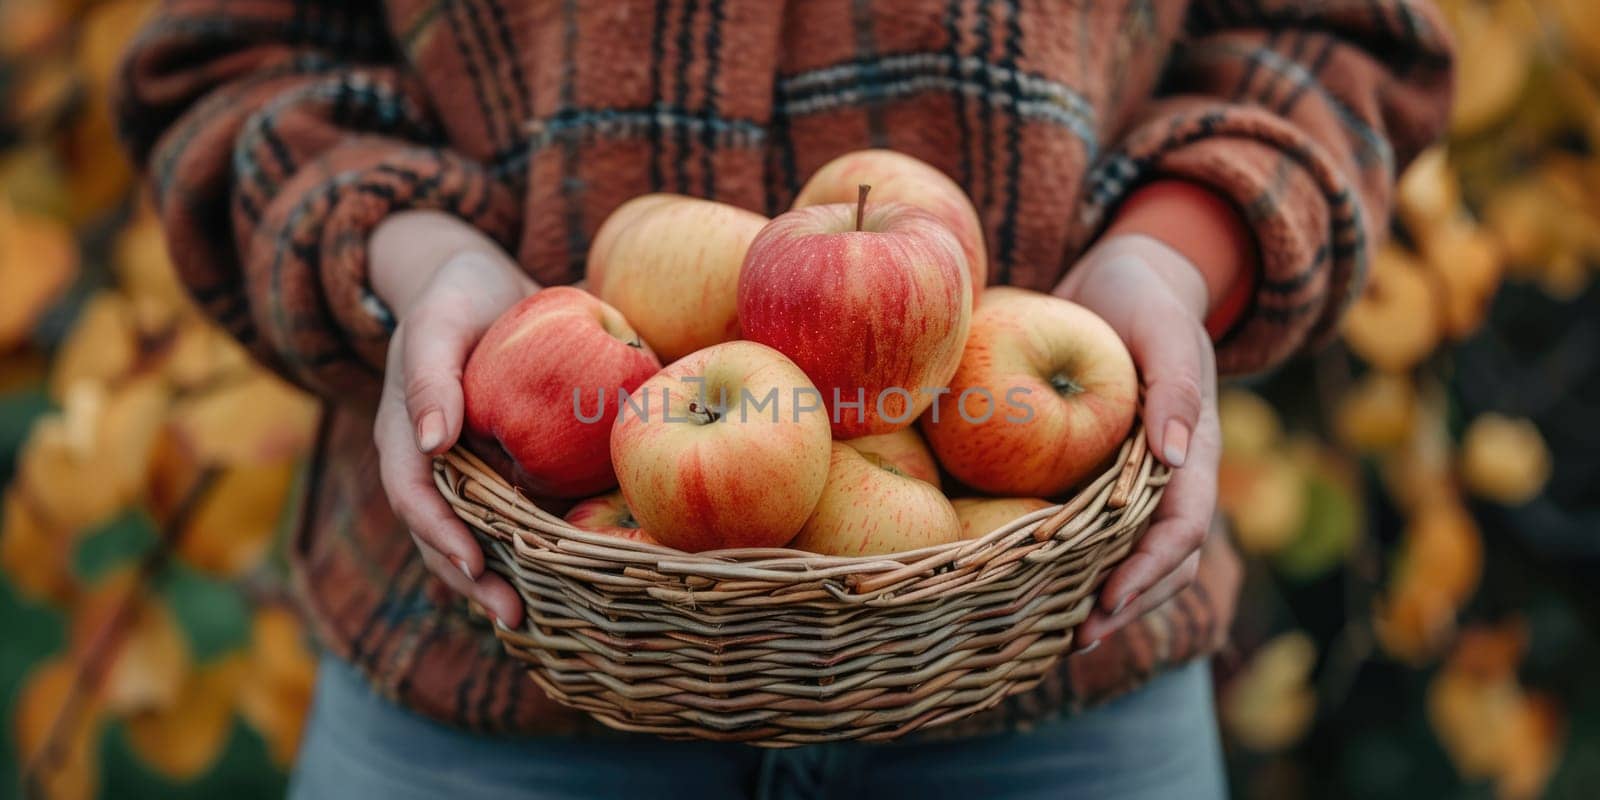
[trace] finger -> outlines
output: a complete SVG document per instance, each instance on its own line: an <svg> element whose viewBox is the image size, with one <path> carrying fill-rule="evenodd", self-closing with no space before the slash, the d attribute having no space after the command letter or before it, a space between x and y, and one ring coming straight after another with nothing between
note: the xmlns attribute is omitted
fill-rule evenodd
<svg viewBox="0 0 1600 800"><path fill-rule="evenodd" d="M1078 630L1078 644L1080 650L1092 647L1095 643L1160 606L1189 586L1198 574L1200 551L1193 552L1174 570L1158 581L1148 590L1139 594L1114 615L1100 608L1095 608Z"/></svg>
<svg viewBox="0 0 1600 800"><path fill-rule="evenodd" d="M1217 488L1217 464L1220 453L1220 434L1217 424L1214 401L1208 400L1196 431L1187 465L1174 471L1155 510L1150 527L1141 539L1136 550L1113 571L1101 588L1101 607L1113 615L1174 570L1202 545L1215 512Z"/></svg>
<svg viewBox="0 0 1600 800"><path fill-rule="evenodd" d="M523 606L520 597L506 579L492 571L486 571L475 580L469 578L457 570L447 557L413 533L413 537L422 556L425 565L431 573L443 580L452 590L478 603L499 623L512 628L519 626L522 620Z"/></svg>
<svg viewBox="0 0 1600 800"><path fill-rule="evenodd" d="M1198 426L1207 390L1207 364L1211 354L1211 348L1203 330L1194 325L1173 322L1176 317L1166 314L1142 314L1135 320L1128 344L1145 382L1144 416L1148 441L1153 454L1169 466L1176 468L1185 465L1192 445L1193 434Z"/></svg>
<svg viewBox="0 0 1600 800"><path fill-rule="evenodd" d="M403 351L401 370L404 386L404 402L414 435L414 448L432 456L454 444L460 434L464 412L464 400L461 385L463 368L472 347L483 333L483 327L466 320L443 298L428 297L419 302L411 317L401 326L418 333L409 339Z"/></svg>
<svg viewBox="0 0 1600 800"><path fill-rule="evenodd" d="M374 427L374 440L378 450L380 482L397 517L417 536L452 561L460 572L469 578L475 578L483 572L483 553L463 523L451 510L440 494L433 480L432 459L416 449L394 369L389 370ZM401 345L396 341L391 348Z"/></svg>

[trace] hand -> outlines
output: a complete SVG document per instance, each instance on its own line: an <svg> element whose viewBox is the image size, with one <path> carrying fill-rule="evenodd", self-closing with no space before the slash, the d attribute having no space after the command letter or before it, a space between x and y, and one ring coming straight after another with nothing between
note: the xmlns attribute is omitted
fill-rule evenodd
<svg viewBox="0 0 1600 800"><path fill-rule="evenodd" d="M384 383L374 426L381 482L396 515L408 528L427 568L455 591L475 601L504 626L518 626L523 613L520 597L504 578L486 569L483 550L439 493L433 479L432 457L452 447L462 432L464 404L460 380L466 357L486 329L503 311L537 288L497 245L458 219L433 212L408 212L390 217L374 232L368 244L373 289L399 320L388 347Z"/></svg>
<svg viewBox="0 0 1600 800"><path fill-rule="evenodd" d="M1100 591L1099 603L1079 630L1079 641L1085 648L1153 609L1187 586L1197 575L1200 553L1215 510L1221 441L1216 406L1216 373L1214 349L1203 325L1208 299L1206 284L1197 270L1180 254L1155 239L1140 235L1113 235L1094 247L1070 272L1055 293L1096 311L1116 330L1128 346L1143 379L1145 436L1153 455L1175 470L1136 550L1108 576Z"/></svg>

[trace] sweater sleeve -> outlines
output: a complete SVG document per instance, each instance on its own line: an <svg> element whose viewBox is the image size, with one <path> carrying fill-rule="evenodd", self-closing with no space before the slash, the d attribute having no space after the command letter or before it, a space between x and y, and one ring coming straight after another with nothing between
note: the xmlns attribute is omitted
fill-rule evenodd
<svg viewBox="0 0 1600 800"><path fill-rule="evenodd" d="M365 247L368 234L388 213L412 207L453 212L504 244L513 243L519 221L513 193L484 166L448 148L421 84L401 68L376 0L262 0L227 4L209 0L167 0L138 35L123 63L113 100L123 141L147 178L177 271L199 306L268 365L314 393L344 401L375 397L392 319L369 287Z"/></svg>
<svg viewBox="0 0 1600 800"><path fill-rule="evenodd" d="M1229 373L1259 372L1328 337L1362 284L1375 246L1386 230L1396 172L1443 130L1448 118L1452 71L1451 43L1440 15L1424 0L1375 0L1365 3L1300 3L1269 0L1195 0L1156 96L1137 112L1118 143L1096 165L1088 179L1088 215L1103 220L1138 187L1155 179L1183 179L1212 189L1239 209L1256 240L1258 272L1247 308L1218 342L1218 368Z"/></svg>

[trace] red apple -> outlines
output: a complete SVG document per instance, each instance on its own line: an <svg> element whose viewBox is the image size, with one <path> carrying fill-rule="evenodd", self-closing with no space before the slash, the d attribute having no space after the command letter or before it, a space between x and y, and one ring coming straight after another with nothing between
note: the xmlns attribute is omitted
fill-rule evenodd
<svg viewBox="0 0 1600 800"><path fill-rule="evenodd" d="M933 455L913 426L902 430L886 434L873 435L847 440L847 444L862 454L875 456L905 474L939 487L941 483L938 467Z"/></svg>
<svg viewBox="0 0 1600 800"><path fill-rule="evenodd" d="M678 360L639 387L619 414L611 434L611 450L622 492L640 524L666 546L692 552L725 548L782 546L800 530L819 499L828 470L829 427L816 390L797 365L774 349L752 342L737 341L709 347Z"/></svg>
<svg viewBox="0 0 1600 800"><path fill-rule="evenodd" d="M660 369L658 360L617 310L582 290L569 287L552 287L530 295L497 319L474 348L464 368L462 381L468 438L503 449L515 465L508 477L533 496L580 497L610 489L617 482L609 459L609 435L622 391L631 391Z"/></svg>
<svg viewBox="0 0 1600 800"><path fill-rule="evenodd" d="M564 520L575 527L637 541L653 544L660 544L655 538L639 525L629 509L625 499L619 490L583 500L565 514Z"/></svg>
<svg viewBox="0 0 1600 800"><path fill-rule="evenodd" d="M998 287L984 291L960 365L945 393L921 420L925 436L943 466L963 483L990 494L1053 497L1078 484L1106 461L1128 435L1137 410L1138 384L1132 359L1115 331L1091 311L1063 299L1021 289Z"/></svg>
<svg viewBox="0 0 1600 800"><path fill-rule="evenodd" d="M751 245L739 281L739 319L745 338L775 347L796 362L824 395L834 436L843 440L907 428L955 372L970 322L972 286L959 243L944 224L927 212L898 202L866 205L818 205L786 212L766 226Z"/></svg>
<svg viewBox="0 0 1600 800"><path fill-rule="evenodd" d="M854 556L899 553L960 539L960 523L951 504L936 486L910 476L878 456L860 453L847 443L833 443L827 481L815 510L789 546L796 549L827 555Z"/></svg>
<svg viewBox="0 0 1600 800"><path fill-rule="evenodd" d="M589 290L621 311L656 353L668 363L694 351L738 338L737 293L740 269L750 243L768 220L765 216L731 205L678 195L654 194L636 198L618 208L600 227L589 252L586 277Z"/></svg>
<svg viewBox="0 0 1600 800"><path fill-rule="evenodd" d="M823 204L855 202L859 185L871 185L874 198L881 202L898 201L919 207L938 217L956 236L966 257L974 291L974 302L987 281L987 255L979 216L968 196L954 180L933 166L906 154L884 149L871 149L848 153L834 159L817 170L800 190L793 203L794 208Z"/></svg>
<svg viewBox="0 0 1600 800"><path fill-rule="evenodd" d="M1032 512L1053 504L1038 498L1015 497L1005 498L970 497L955 499L952 503L961 525L961 538L966 539L980 538Z"/></svg>

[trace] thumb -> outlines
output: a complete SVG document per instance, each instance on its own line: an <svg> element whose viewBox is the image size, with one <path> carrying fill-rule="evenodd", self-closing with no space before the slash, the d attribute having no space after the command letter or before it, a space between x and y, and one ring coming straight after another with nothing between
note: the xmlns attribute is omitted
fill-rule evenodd
<svg viewBox="0 0 1600 800"><path fill-rule="evenodd" d="M406 408L419 451L432 456L452 446L460 435L464 413L464 401L461 383L464 365L472 346L482 334L482 330L464 325L447 313L435 310L437 306L424 305L400 325L405 335L402 356L402 382Z"/></svg>
<svg viewBox="0 0 1600 800"><path fill-rule="evenodd" d="M1144 415L1147 440L1154 455L1173 468L1181 467L1187 459L1190 443L1199 421L1213 371L1209 366L1214 358L1209 342L1200 328L1174 316L1151 314L1143 314L1129 345L1145 381Z"/></svg>

